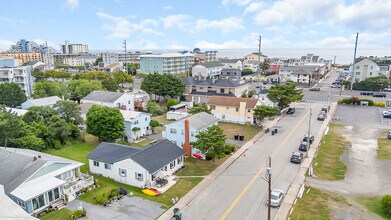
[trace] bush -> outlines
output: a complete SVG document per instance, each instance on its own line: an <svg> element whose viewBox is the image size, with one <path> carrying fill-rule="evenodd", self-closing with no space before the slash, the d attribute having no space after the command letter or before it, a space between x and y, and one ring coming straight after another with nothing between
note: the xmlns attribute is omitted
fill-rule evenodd
<svg viewBox="0 0 391 220"><path fill-rule="evenodd" d="M371 99L359 99L359 102L366 101L367 101L369 106L374 106L375 102Z"/></svg>
<svg viewBox="0 0 391 220"><path fill-rule="evenodd" d="M172 106L179 104L179 102L173 99L170 99L168 100L166 106L167 104L167 109L168 109Z"/></svg>
<svg viewBox="0 0 391 220"><path fill-rule="evenodd" d="M381 201L381 208L385 214L386 215L390 217L391 217L391 195L387 195L383 196L383 197Z"/></svg>
<svg viewBox="0 0 391 220"><path fill-rule="evenodd" d="M161 106L155 102L149 102L147 105L147 109L150 114L152 114L152 116L159 116L164 114L167 110L168 109L164 106Z"/></svg>
<svg viewBox="0 0 391 220"><path fill-rule="evenodd" d="M86 211L84 208L81 210L75 210L71 215L71 219L73 220L81 218L86 216Z"/></svg>
<svg viewBox="0 0 391 220"><path fill-rule="evenodd" d="M119 194L119 190L117 188L113 188L110 193L110 197L112 198L117 196Z"/></svg>
<svg viewBox="0 0 391 220"><path fill-rule="evenodd" d="M212 153L207 153L205 157L206 160L212 160L214 158L214 154Z"/></svg>
<svg viewBox="0 0 391 220"><path fill-rule="evenodd" d="M385 107L385 103L383 102L374 102L374 106L379 107Z"/></svg>
<svg viewBox="0 0 391 220"><path fill-rule="evenodd" d="M108 197L107 196L105 193L104 194L97 196L96 201L98 205L102 205L106 202Z"/></svg>

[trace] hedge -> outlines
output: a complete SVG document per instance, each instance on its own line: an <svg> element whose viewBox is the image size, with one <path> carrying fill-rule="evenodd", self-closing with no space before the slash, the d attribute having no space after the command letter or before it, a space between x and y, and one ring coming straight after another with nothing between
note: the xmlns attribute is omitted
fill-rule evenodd
<svg viewBox="0 0 391 220"><path fill-rule="evenodd" d="M349 98L345 98L338 100L337 104L347 104L360 105L362 101L367 102L368 102L368 105L371 106L381 107L385 107L385 103L383 102L376 102L371 99L366 99L368 98L360 99L359 97L355 97L353 96Z"/></svg>

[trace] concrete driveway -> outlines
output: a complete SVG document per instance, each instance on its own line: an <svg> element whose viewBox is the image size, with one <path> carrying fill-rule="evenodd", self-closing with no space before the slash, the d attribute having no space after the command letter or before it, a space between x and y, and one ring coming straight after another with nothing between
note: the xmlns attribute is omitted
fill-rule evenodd
<svg viewBox="0 0 391 220"><path fill-rule="evenodd" d="M130 219L135 220L142 220L155 219L162 214L165 210L161 208L161 203L154 202L137 197L125 197L125 198L112 205L111 207L106 207L94 205L77 199L68 204L67 209L73 210L77 210L81 202L84 209L85 208L88 216L83 219L102 220L110 220L114 219L119 220L126 220Z"/></svg>

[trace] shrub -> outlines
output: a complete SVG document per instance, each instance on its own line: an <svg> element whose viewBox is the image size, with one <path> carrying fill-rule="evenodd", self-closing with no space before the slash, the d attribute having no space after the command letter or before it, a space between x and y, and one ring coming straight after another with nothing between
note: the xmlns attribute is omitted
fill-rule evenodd
<svg viewBox="0 0 391 220"><path fill-rule="evenodd" d="M97 196L96 201L98 205L103 205L107 200L107 196L104 192L104 194Z"/></svg>
<svg viewBox="0 0 391 220"><path fill-rule="evenodd" d="M374 106L379 107L385 107L385 103L383 102L374 102Z"/></svg>
<svg viewBox="0 0 391 220"><path fill-rule="evenodd" d="M363 101L367 101L369 106L374 106L374 102L375 103L372 99L361 99L358 101L362 102Z"/></svg>
<svg viewBox="0 0 391 220"><path fill-rule="evenodd" d="M383 197L381 201L381 208L385 214L386 215L391 217L391 195L387 195L383 196Z"/></svg>
<svg viewBox="0 0 391 220"><path fill-rule="evenodd" d="M152 114L152 116L159 116L164 114L167 110L165 106L161 106L159 105L155 102L149 102L147 105L147 109L150 114Z"/></svg>
<svg viewBox="0 0 391 220"><path fill-rule="evenodd" d="M84 208L81 210L75 210L71 215L71 219L73 220L81 218L86 216L86 211Z"/></svg>
<svg viewBox="0 0 391 220"><path fill-rule="evenodd" d="M229 155L231 152L232 154L232 152L231 148L227 147L224 149L224 153L227 155Z"/></svg>
<svg viewBox="0 0 391 220"><path fill-rule="evenodd" d="M111 198L117 196L119 194L119 190L117 188L113 188L110 193L110 196Z"/></svg>
<svg viewBox="0 0 391 220"><path fill-rule="evenodd" d="M207 153L205 157L206 160L212 160L214 158L214 154L212 153Z"/></svg>
<svg viewBox="0 0 391 220"><path fill-rule="evenodd" d="M170 99L168 100L166 106L167 104L167 109L168 109L172 106L179 104L179 102L173 99Z"/></svg>

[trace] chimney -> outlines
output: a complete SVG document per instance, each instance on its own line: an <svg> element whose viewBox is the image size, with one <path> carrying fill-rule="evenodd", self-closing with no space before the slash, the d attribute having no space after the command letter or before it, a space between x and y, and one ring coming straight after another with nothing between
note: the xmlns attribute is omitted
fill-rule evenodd
<svg viewBox="0 0 391 220"><path fill-rule="evenodd" d="M184 131L185 139L185 143L183 145L183 150L185 150L186 154L186 156L191 157L192 153L192 151L189 141L189 121L187 118L184 123L185 125L185 133Z"/></svg>

